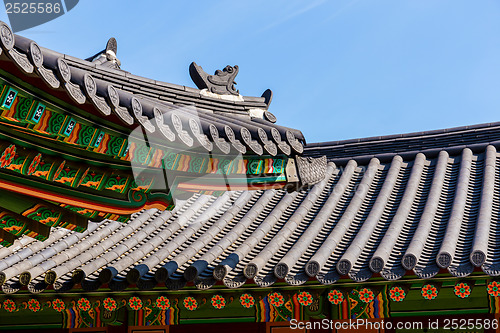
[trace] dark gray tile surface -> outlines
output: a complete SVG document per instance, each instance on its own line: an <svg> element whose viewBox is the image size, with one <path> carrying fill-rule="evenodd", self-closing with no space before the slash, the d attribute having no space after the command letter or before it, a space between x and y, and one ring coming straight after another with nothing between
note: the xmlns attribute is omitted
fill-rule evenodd
<svg viewBox="0 0 500 333"><path fill-rule="evenodd" d="M146 290L158 285L173 289L185 287L191 280L197 288L206 289L221 281L229 288L239 287L250 281L267 288L282 279L292 285L300 285L311 279L323 284L331 284L346 276L357 282L365 281L378 274L388 280L397 280L408 274L423 278L433 277L444 267L451 276L460 278L471 274L476 266L493 277L500 273L500 227L500 156L494 146L488 144L483 151L462 150L460 154L453 156L443 150L434 158L418 152L411 161L397 156L385 164L373 157L366 165L353 160L341 167L329 161L326 179L307 190L291 193L280 190L229 192L218 198L197 195L182 203L173 212L146 211L138 213L126 225L109 220L94 226L82 235L64 230L54 230L46 242L33 242L22 237L10 248L0 249L0 271L5 280L1 289L6 293L16 292L25 284L32 292L40 292L52 285L61 292L81 285L85 289L110 288L118 291L133 285Z"/></svg>
<svg viewBox="0 0 500 333"><path fill-rule="evenodd" d="M211 152L228 154L232 151L237 154L243 152L253 155L267 154L273 156L277 154L277 147L281 145L281 153L288 155L302 154L304 139L300 131L280 126L263 118L256 122L250 112L251 109L261 109L263 115L267 111L268 105L263 97L253 97L219 95L202 91L198 89L166 83L134 75L119 69L118 65L97 61L91 62L39 47L34 41L15 35L5 23L0 22L4 33L0 39L0 48L3 61L11 61L24 74L37 77L51 89L61 89L66 92L71 100L78 105L89 103L104 117L114 114L125 124L130 126L135 122L141 125L150 133L154 132L156 127L155 114L146 104L153 105L161 113L174 113L182 119L184 129L190 128L188 124L195 122L202 133L191 133L173 125L169 117L163 117L164 124L158 124L159 127L166 125L177 130L165 136L167 144L177 137L190 148L190 141L201 138L201 144ZM223 131L219 132L218 142L225 141L226 145L205 143L211 139L209 125L229 126L238 137L237 143ZM263 134L258 131L266 133L269 138L260 143ZM276 129L278 134L270 135L270 129ZM184 110L181 106L191 106L191 111ZM209 110L210 117L206 116L207 112L202 110ZM234 148L227 149L230 143ZM244 136L244 140L240 140L240 136Z"/></svg>

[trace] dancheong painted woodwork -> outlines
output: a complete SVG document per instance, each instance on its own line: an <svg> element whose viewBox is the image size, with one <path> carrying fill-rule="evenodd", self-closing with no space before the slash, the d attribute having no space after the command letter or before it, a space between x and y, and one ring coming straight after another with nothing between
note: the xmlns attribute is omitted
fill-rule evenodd
<svg viewBox="0 0 500 333"><path fill-rule="evenodd" d="M138 77L121 69L116 40L110 39L104 50L85 60L39 47L35 42L13 34L8 26L0 22L0 330L43 328L48 330L110 332L176 332L203 331L286 332L293 322L345 321L363 319L371 323L417 323L423 320L468 319L485 324L478 331L489 332L498 327L500 316L500 158L500 122L416 133L308 144L300 131L276 125L276 117L268 111L273 95L269 89L260 97L242 96L234 86L239 67L231 65L210 75L194 62L188 69L197 89ZM442 323L431 329L447 328ZM395 329L376 329L390 333Z"/></svg>
<svg viewBox="0 0 500 333"><path fill-rule="evenodd" d="M311 321L329 318L336 320L378 320L382 319L396 321L400 318L407 318L415 314L412 309L418 304L425 305L418 315L428 317L440 310L446 310L450 316L465 314L492 320L498 312L499 302L500 284L494 280L476 279L456 282L450 281L436 281L381 285L351 286L340 285L320 288L311 286L305 286L293 289L276 287L268 290L240 290L236 292L227 290L215 290L209 294L205 292L171 293L158 292L142 295L133 292L120 294L104 293L100 296L80 294L36 295L24 297L11 296L4 298L0 304L0 318L6 318L8 325L18 315L30 315L40 314L60 321L60 328L82 328L103 327L107 325L121 325L149 327L207 322L213 317L226 318L215 322L231 321L279 323L294 320L303 321Z"/></svg>
<svg viewBox="0 0 500 333"><path fill-rule="evenodd" d="M116 56L116 40L110 39L106 49L89 60L73 63L67 56L40 48L35 42L13 34L7 25L0 23L2 59L0 70L0 169L1 245L8 246L19 236L26 235L39 240L46 240L52 227L60 227L79 232L86 230L87 220L98 221L109 219L126 222L134 212L152 208L171 210L178 198L184 199L195 193L219 195L225 191L282 188L288 185L289 190L317 182L321 178L301 182L294 159L303 152L303 145L296 137L303 138L299 131L283 128L263 118L264 113L271 120L265 99L245 98L232 89L232 95L254 113L260 110L262 122L251 121L250 111L235 112L235 101L222 98L215 109L229 108L225 114L203 109L194 104L176 104L130 90L116 82L113 76L119 71L128 81L128 73L120 70ZM108 77L95 73L97 63L111 72ZM210 93L223 96L219 90L211 89ZM214 104L207 96L202 103ZM228 81L226 85L233 88L233 83ZM200 100L203 92L197 91ZM237 74L237 67L231 79Z"/></svg>

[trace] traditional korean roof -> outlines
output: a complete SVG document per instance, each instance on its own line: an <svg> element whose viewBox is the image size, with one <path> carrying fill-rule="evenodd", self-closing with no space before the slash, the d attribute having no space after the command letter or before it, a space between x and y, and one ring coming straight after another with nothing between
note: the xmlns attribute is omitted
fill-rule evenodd
<svg viewBox="0 0 500 333"><path fill-rule="evenodd" d="M323 154L329 157L326 175L323 180L306 190L289 193L283 190L271 190L227 192L218 198L205 195L196 195L186 201L178 203L173 211L150 210L139 212L126 224L108 220L94 224L84 233L56 229L44 243L21 237L12 247L0 250L0 272L3 293L12 293L25 288L34 293L53 288L61 292L81 287L85 290L121 290L138 287L141 291L156 288L180 289L193 284L199 289L207 289L217 285L234 288L252 285L269 288L280 281L295 286L308 282L326 285L349 279L355 282L388 280L427 279L442 273L449 277L462 278L472 274L496 276L500 275L499 242L500 186L499 123L405 135L306 145L305 155L312 156Z"/></svg>
<svg viewBox="0 0 500 333"><path fill-rule="evenodd" d="M266 90L261 97L242 96L234 87L234 79L238 71L238 66L226 66L223 71L218 70L214 75L209 75L199 66L193 62L190 67L190 74L199 89L159 81L138 76L120 69L120 62L117 58L117 44L114 38L109 40L104 50L85 60L40 47L36 42L14 34L6 23L0 22L0 54L6 63L2 64L2 69L19 77L29 76L25 82L32 83L48 92L78 105L91 113L132 128L140 124L147 133L154 133L156 128L167 142L179 143L181 147L225 154L232 152L274 156L281 153L290 156L302 153L305 140L301 132L297 130L275 125L276 118L268 109L272 99L272 91ZM64 92L66 96L60 94L56 92Z"/></svg>
<svg viewBox="0 0 500 333"><path fill-rule="evenodd" d="M326 158L302 158L305 140L300 131L276 125L276 117L268 111L273 92L266 90L261 97L244 97L235 88L238 66L228 66L210 75L194 62L189 66L189 72L197 88L186 87L136 76L122 69L117 54L117 41L110 38L105 49L84 60L43 48L30 39L15 35L5 23L0 22L0 245L7 246L23 235L46 241L53 226L81 232L86 231L88 220L101 221L107 218L126 223L132 214L143 209L173 209L176 199L185 199L196 193L219 195L226 191L286 188L289 192L319 182L326 172Z"/></svg>
<svg viewBox="0 0 500 333"><path fill-rule="evenodd" d="M386 162L390 160L397 154L406 159L411 159L418 153L424 153L430 157L436 157L440 151L445 150L453 155L458 155L465 147L482 152L489 143L496 146L500 143L500 122L496 122L428 131L382 136L328 142L312 143L307 145L306 155L312 157L327 156L328 160L340 165L344 165L351 159L365 162L374 157Z"/></svg>

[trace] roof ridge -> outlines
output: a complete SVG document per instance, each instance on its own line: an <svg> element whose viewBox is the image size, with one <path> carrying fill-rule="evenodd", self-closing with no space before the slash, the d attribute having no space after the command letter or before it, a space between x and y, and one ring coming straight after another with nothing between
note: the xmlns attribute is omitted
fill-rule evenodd
<svg viewBox="0 0 500 333"><path fill-rule="evenodd" d="M469 148L474 151L484 150L487 145L500 146L500 122L482 124L421 132L356 139L307 144L304 148L304 156L315 157L326 155L328 160L344 166L350 159L354 159L358 162L365 163L372 157L376 157L386 162L397 154L406 159L413 159L417 153L424 153L429 157L436 157L440 151L445 150L451 155L460 154L462 149Z"/></svg>
<svg viewBox="0 0 500 333"><path fill-rule="evenodd" d="M500 122L494 122L490 123L483 123L474 125L464 126L460 126L448 128L424 131L410 132L406 133L377 136L341 140L333 141L324 141L322 142L308 143L305 148L323 147L330 146L353 144L367 142L401 139L446 134L463 131L487 129L494 127L500 127Z"/></svg>

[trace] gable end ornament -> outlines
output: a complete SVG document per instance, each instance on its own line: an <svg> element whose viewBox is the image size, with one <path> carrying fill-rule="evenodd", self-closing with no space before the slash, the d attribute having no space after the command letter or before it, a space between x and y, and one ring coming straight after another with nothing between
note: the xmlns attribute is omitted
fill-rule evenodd
<svg viewBox="0 0 500 333"><path fill-rule="evenodd" d="M193 62L189 65L189 72L192 79L195 84L200 90L207 89L209 92L222 95L232 95L239 96L239 91L234 88L236 83L234 80L239 70L237 65L233 66L228 65L222 70L216 70L214 74L210 75L204 71L202 67Z"/></svg>

